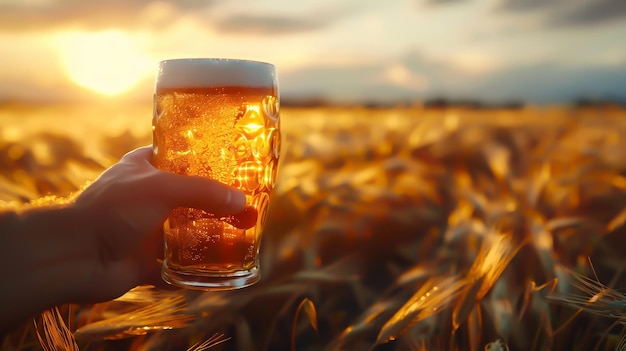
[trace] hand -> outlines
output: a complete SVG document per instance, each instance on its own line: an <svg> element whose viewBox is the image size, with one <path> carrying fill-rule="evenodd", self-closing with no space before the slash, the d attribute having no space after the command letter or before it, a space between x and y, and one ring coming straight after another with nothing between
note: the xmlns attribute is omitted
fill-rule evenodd
<svg viewBox="0 0 626 351"><path fill-rule="evenodd" d="M163 235L162 230L163 223L172 209L180 206L198 208L211 213L230 214L240 212L245 207L245 197L243 193L216 181L194 176L183 176L158 170L150 163L152 152L151 147L143 147L127 154L116 164L106 171L77 198L73 207L82 217L89 230L82 234L87 236L87 248L92 256L84 291L77 297L84 302L92 302L106 300L117 297L139 284L160 280L160 265L155 258L162 256Z"/></svg>
<svg viewBox="0 0 626 351"><path fill-rule="evenodd" d="M181 206L198 208L224 217L234 213L237 220L244 213L245 197L243 193L213 180L192 176L184 176L158 170L150 164L152 152L150 147L143 147L127 154L116 164L107 170L80 194L72 204L30 209L21 212L9 211L0 212L0 266L4 267L2 278L6 283L0 291L0 332L4 332L52 306L68 303L94 303L116 298L137 285L160 281L158 257L162 255L161 244L163 240L162 225L171 209Z"/></svg>

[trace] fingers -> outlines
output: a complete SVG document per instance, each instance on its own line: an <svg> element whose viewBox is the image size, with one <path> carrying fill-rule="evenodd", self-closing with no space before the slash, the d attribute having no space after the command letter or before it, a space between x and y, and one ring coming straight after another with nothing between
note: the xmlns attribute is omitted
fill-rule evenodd
<svg viewBox="0 0 626 351"><path fill-rule="evenodd" d="M245 195L240 191L227 186L217 181L201 177L179 175L164 171L154 169L156 181L152 190L173 207L177 207L181 206L201 209L211 213L225 214L236 213L242 210L245 206ZM139 164L148 164L151 168L152 150L152 146L145 146L136 149L126 154L121 161Z"/></svg>
<svg viewBox="0 0 626 351"><path fill-rule="evenodd" d="M216 213L223 214L240 212L245 206L246 199L243 192L239 191L217 181L197 176L184 176L166 172L162 172L159 183L154 185L159 188L155 190L167 201L174 207L191 207L204 210L211 213Z"/></svg>

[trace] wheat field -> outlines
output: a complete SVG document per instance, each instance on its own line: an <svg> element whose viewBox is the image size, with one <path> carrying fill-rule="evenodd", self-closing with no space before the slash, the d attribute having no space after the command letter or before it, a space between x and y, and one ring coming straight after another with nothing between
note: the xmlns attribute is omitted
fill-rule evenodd
<svg viewBox="0 0 626 351"><path fill-rule="evenodd" d="M282 141L281 162L261 248L262 281L253 287L231 292L206 293L141 286L114 301L93 305L57 306L2 340L3 350L341 350L626 350L626 139L626 109L614 106L530 106L514 109L460 108L429 108L413 106L392 108L339 107L283 108L281 114ZM151 106L39 106L5 105L0 108L0 204L5 207L61 202L133 148L151 143Z"/></svg>

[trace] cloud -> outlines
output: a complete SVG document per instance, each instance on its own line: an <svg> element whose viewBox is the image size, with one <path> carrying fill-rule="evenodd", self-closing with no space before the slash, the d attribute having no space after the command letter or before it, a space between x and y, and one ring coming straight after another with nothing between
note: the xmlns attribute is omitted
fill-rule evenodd
<svg viewBox="0 0 626 351"><path fill-rule="evenodd" d="M554 16L557 22L561 24L587 24L585 25L597 24L620 19L626 18L626 1L622 0L595 0L572 10Z"/></svg>
<svg viewBox="0 0 626 351"><path fill-rule="evenodd" d="M66 27L79 27L86 30L127 29L139 28L162 29L184 16L196 19L197 23L224 33L267 35L298 33L325 28L339 19L365 10L365 5L361 8L353 4L344 5L322 4L312 8L301 6L288 9L292 13L284 13L276 10L266 9L259 3L252 7L242 4L231 3L227 0L182 0L178 1L164 0L109 0L105 1L87 0L40 0L26 1L14 0L7 2L0 1L0 30L23 31L47 30Z"/></svg>
<svg viewBox="0 0 626 351"><path fill-rule="evenodd" d="M428 59L413 50L391 65L386 61L347 65L322 65L304 68L282 74L280 78L281 93L285 101L305 101L312 98L324 101L344 103L393 103L440 98L455 100L473 100L488 103L528 102L544 104L569 102L582 98L604 99L626 102L626 63L610 66L589 65L585 66L564 66L560 64L545 63L522 65L511 67L499 67L479 75L466 73L449 63Z"/></svg>
<svg viewBox="0 0 626 351"><path fill-rule="evenodd" d="M528 0L524 1L514 0L501 0L496 7L497 10L509 12L522 13L541 11L545 12L544 26L568 26L597 25L615 21L621 19L626 18L626 1L622 0L595 0L591 1L581 0Z"/></svg>
<svg viewBox="0 0 626 351"><path fill-rule="evenodd" d="M216 30L226 33L249 34L267 35L270 34L291 34L319 29L324 27L330 22L329 19L323 19L318 16L306 16L300 17L277 15L235 14L222 19L214 25Z"/></svg>
<svg viewBox="0 0 626 351"><path fill-rule="evenodd" d="M626 18L626 1L622 0L498 0L494 7L495 12L521 14L540 13L543 17L543 25L547 27L570 26L597 25L615 21ZM459 3L467 3L475 0L418 0L427 5L436 6Z"/></svg>
<svg viewBox="0 0 626 351"><path fill-rule="evenodd" d="M385 60L347 64L323 65L311 66L288 72L280 77L281 93L286 100L305 100L312 97L332 102L357 103L361 102L388 103L417 100L425 98L432 94L438 94L446 89L462 76L455 68L442 62L433 61L426 58L417 51L410 51L402 57L391 63Z"/></svg>
<svg viewBox="0 0 626 351"><path fill-rule="evenodd" d="M390 65L383 70L379 77L380 81L384 83L388 83L403 87L417 91L424 91L428 88L429 84L428 80L423 76L411 71L404 65L396 63Z"/></svg>
<svg viewBox="0 0 626 351"><path fill-rule="evenodd" d="M308 6L304 3L294 7L289 1L286 8L282 9L262 8L248 8L244 10L240 7L227 9L226 15L212 22L215 29L224 33L263 35L294 34L324 29L343 19L367 12L371 4L363 3L347 3L337 4L326 2L319 2L313 6Z"/></svg>
<svg viewBox="0 0 626 351"><path fill-rule="evenodd" d="M423 0L423 4L424 3L427 5L432 5L434 6L451 4L458 3L466 2L469 0Z"/></svg>
<svg viewBox="0 0 626 351"><path fill-rule="evenodd" d="M501 0L496 7L499 10L518 12L521 11L527 11L550 8L562 4L568 5L568 2L572 2L572 0L527 0L523 1L513 0Z"/></svg>
<svg viewBox="0 0 626 351"><path fill-rule="evenodd" d="M141 20L143 15L154 16L155 14L171 16L179 12L197 12L208 8L214 4L217 0L206 0L202 1L186 0L171 2L148 0L135 0L131 1L123 0L92 1L86 0L67 0L51 1L41 0L43 1L5 2L0 2L0 29L15 31L23 31L54 28L69 26L78 26L92 30L112 28L131 28L144 23Z"/></svg>

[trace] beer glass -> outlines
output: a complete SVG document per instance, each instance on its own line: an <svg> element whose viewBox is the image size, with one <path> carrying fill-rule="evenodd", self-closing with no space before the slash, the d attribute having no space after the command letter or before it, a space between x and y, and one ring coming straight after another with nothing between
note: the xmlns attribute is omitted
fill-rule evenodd
<svg viewBox="0 0 626 351"><path fill-rule="evenodd" d="M259 214L250 225L237 221L237 215L222 217L193 208L176 208L170 214L164 225L165 252L161 277L170 284L185 288L205 290L226 290L240 288L253 284L260 279L259 252L262 231L266 218L270 194L275 182L280 145L278 82L274 66L264 62L224 59L175 59L160 62L155 86L153 120L153 163L157 168L179 174L208 177L242 190L246 195L246 211Z"/></svg>

